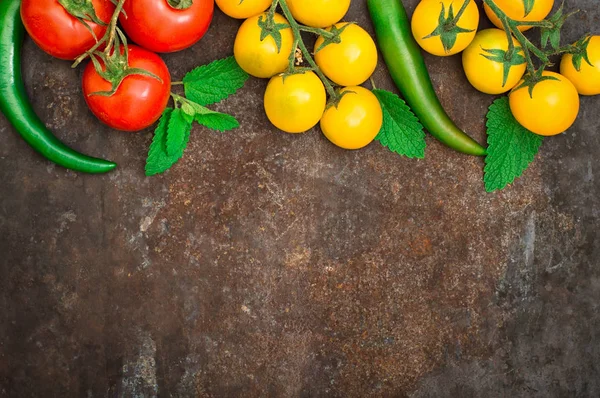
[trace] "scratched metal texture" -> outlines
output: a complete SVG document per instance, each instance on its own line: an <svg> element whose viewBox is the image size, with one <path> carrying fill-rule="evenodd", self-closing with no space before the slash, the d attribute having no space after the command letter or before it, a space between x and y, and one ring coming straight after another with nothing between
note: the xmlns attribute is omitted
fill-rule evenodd
<svg viewBox="0 0 600 398"><path fill-rule="evenodd" d="M500 193L486 194L482 182L483 160L452 152L428 136L426 160L404 160L376 144L355 153L332 147L317 129L303 135L288 135L271 128L261 108L266 81L252 78L239 94L214 108L237 116L243 127L223 135L195 127L184 159L165 175L146 179L142 172L152 134L151 129L138 134L113 132L95 120L84 104L80 90L80 71L44 54L28 39L24 46L24 77L37 113L62 140L80 151L118 161L120 169L107 176L85 176L58 168L37 156L0 116L0 397L567 397L600 396L600 278L599 191L594 175L600 171L600 98L583 98L580 118L567 134L546 140L532 167L513 185ZM441 101L458 124L483 143L485 114L493 99L470 88L462 72L459 57L425 57ZM164 56L175 80L195 66L230 54L238 23L217 12L207 37L190 51ZM566 41L598 28L600 13L596 0L567 1L566 8L584 10L567 24ZM373 32L364 0L355 0L347 17ZM395 90L382 63L373 77L378 87ZM417 0L405 0L410 13Z"/></svg>

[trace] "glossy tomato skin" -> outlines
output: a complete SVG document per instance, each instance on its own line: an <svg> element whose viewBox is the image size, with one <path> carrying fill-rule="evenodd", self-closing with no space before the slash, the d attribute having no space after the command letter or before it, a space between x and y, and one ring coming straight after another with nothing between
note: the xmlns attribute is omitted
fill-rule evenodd
<svg viewBox="0 0 600 398"><path fill-rule="evenodd" d="M72 16L55 0L23 0L21 4L21 18L28 33L35 43L45 52L57 58L68 60L73 60L93 46L97 41L87 28L82 23ZM110 0L91 0L99 19L108 23L114 11L115 7ZM105 33L107 28L88 21L88 23L99 40Z"/></svg>
<svg viewBox="0 0 600 398"><path fill-rule="evenodd" d="M487 94L496 95L510 91L520 80L523 76L526 70L526 63L524 62L518 65L512 65L509 70L508 77L504 85L504 64L485 57L490 55L490 51L498 50L507 51L509 47L507 35L504 30L496 29L486 29L478 32L473 41L462 53L462 58L463 68L470 83L478 90ZM520 46L513 36L512 39L515 47ZM523 56L523 51L518 52Z"/></svg>
<svg viewBox="0 0 600 398"><path fill-rule="evenodd" d="M91 62L85 68L82 80L83 93L87 104L93 114L106 124L115 129L125 131L138 131L148 127L157 121L166 107L170 96L171 78L167 67L163 60L156 54L135 45L129 45L129 67L144 69L158 76L161 80L152 77L141 75L132 75L125 78L115 94L109 97L91 94L100 91L111 91L111 85L98 74Z"/></svg>
<svg viewBox="0 0 600 398"><path fill-rule="evenodd" d="M457 25L462 28L470 30L470 32L459 33L453 46L448 51L444 48L440 35L428 37L435 31L439 24L439 17L444 6L445 13L447 18L451 7L452 7L455 16L467 0L422 0L417 6L411 20L411 28L415 39L420 46L426 51L437 56L450 56L458 53L464 50L471 42L474 38L479 24L479 11L477 6L473 0L469 4L459 20Z"/></svg>
<svg viewBox="0 0 600 398"><path fill-rule="evenodd" d="M375 138L381 129L383 121L383 114L381 106L377 98L371 91L359 86L353 87L346 87L341 90L342 93L347 92L342 97L337 107L332 106L327 109L323 115L320 124L323 133L327 139L337 146L346 149L353 150L360 149L370 144Z"/></svg>
<svg viewBox="0 0 600 398"><path fill-rule="evenodd" d="M340 86L353 86L362 84L372 75L376 68L378 58L377 49L374 41L367 31L355 24L350 24L342 22L335 25L339 30L346 26L340 36L341 42L330 44L319 50L324 40L323 36L319 36L314 47L316 63L327 77Z"/></svg>
<svg viewBox="0 0 600 398"><path fill-rule="evenodd" d="M560 66L561 74L568 78L575 86L580 95L600 95L600 36L592 36L587 47L587 55L591 65L582 58L580 69L578 71L573 64L573 54L568 54L563 55Z"/></svg>
<svg viewBox="0 0 600 398"><path fill-rule="evenodd" d="M278 48L276 42L271 35L261 40L261 28L259 25L259 21L266 18L268 14L264 13L247 19L240 27L236 35L234 46L234 57L241 68L247 73L255 77L262 78L270 78L276 74L284 72L289 67L289 59L292 49L294 40L291 27L280 30L281 38L281 48ZM274 20L276 24L288 24L287 20L280 14L274 13Z"/></svg>
<svg viewBox="0 0 600 398"><path fill-rule="evenodd" d="M554 5L554 0L534 0L532 9L526 14L525 8L523 0L494 0L495 4L502 10L512 19L520 21L540 21L546 18L551 11ZM486 14L492 23L499 29L503 29L502 23L490 7L484 4L484 9ZM526 31L532 28L524 25L517 28L521 31Z"/></svg>
<svg viewBox="0 0 600 398"><path fill-rule="evenodd" d="M287 2L291 12L295 19L305 25L317 28L326 28L339 22L346 14L350 6L350 0L288 0Z"/></svg>
<svg viewBox="0 0 600 398"><path fill-rule="evenodd" d="M224 13L230 17L238 19L246 19L262 13L263 12L268 9L272 2L272 0L245 0L240 2L240 0L216 0L216 4L221 10Z"/></svg>
<svg viewBox="0 0 600 398"><path fill-rule="evenodd" d="M194 0L193 5L186 9L180 10L172 8L166 0L127 0L124 4L125 15L120 16L121 25L133 42L151 51L162 53L176 52L192 46L202 38L208 29L212 20L214 9L214 0Z"/></svg>
<svg viewBox="0 0 600 398"><path fill-rule="evenodd" d="M313 71L285 76L279 75L272 78L267 87L264 97L264 105L267 116L274 126L287 133L302 133L308 131L317 124L322 116L326 106L326 92L323 84Z"/></svg>
<svg viewBox="0 0 600 398"><path fill-rule="evenodd" d="M513 90L508 97L511 111L520 124L535 134L546 136L552 136L562 133L572 126L578 116L580 103L579 96L575 87L566 77L554 72L544 71L542 76L549 76L554 80L545 80L536 84L531 95L526 87Z"/></svg>

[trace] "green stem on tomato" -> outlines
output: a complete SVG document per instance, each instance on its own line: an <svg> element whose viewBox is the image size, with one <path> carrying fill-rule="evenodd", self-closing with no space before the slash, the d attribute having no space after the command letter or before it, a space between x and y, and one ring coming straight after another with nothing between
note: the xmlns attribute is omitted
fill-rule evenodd
<svg viewBox="0 0 600 398"><path fill-rule="evenodd" d="M308 50L301 36L300 26L294 18L287 4L286 0L274 0L272 4L279 3L286 19L287 19L293 32L294 37L305 59L311 67L311 68L322 81L333 103L337 103L340 96L336 91L332 83L323 73L314 60L311 54ZM293 50L295 53L295 48Z"/></svg>
<svg viewBox="0 0 600 398"><path fill-rule="evenodd" d="M126 0L119 0L119 1L108 25L107 30L105 34L95 45L80 56L76 59L72 65L73 68L77 67L83 61L96 51L105 43L107 43L105 50L105 54L109 52L115 39L116 32L119 15L121 14L123 6Z"/></svg>

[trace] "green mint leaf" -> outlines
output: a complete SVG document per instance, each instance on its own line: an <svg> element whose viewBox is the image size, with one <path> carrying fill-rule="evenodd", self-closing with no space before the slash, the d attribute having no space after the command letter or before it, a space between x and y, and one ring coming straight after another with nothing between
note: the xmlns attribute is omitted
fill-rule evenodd
<svg viewBox="0 0 600 398"><path fill-rule="evenodd" d="M490 106L487 118L488 147L484 170L485 174L484 181L486 191L491 192L502 189L513 182L516 178L520 177L534 159L543 141L542 137L531 132L519 124L511 113L508 97L499 98Z"/></svg>
<svg viewBox="0 0 600 398"><path fill-rule="evenodd" d="M373 90L381 105L383 112L383 124L379 133L375 139L392 152L411 158L424 158L426 143L423 128L418 119L412 112L406 103L396 95L390 92L382 90Z"/></svg>
<svg viewBox="0 0 600 398"><path fill-rule="evenodd" d="M172 115L174 111L172 108L166 108L155 131L155 133L149 152L146 164L146 175L149 176L155 175L163 172L167 170L181 158L189 140L190 132L190 128L186 133L181 148L177 152L172 155L167 154L167 141L168 129Z"/></svg>
<svg viewBox="0 0 600 398"><path fill-rule="evenodd" d="M210 112L203 114L196 114L195 119L196 122L206 127L217 131L222 132L234 129L240 127L239 123L233 116L226 114L215 112Z"/></svg>
<svg viewBox="0 0 600 398"><path fill-rule="evenodd" d="M185 94L188 99L201 105L210 105L221 101L236 93L238 89L242 88L249 76L238 65L233 56L231 56L194 69L183 78Z"/></svg>
<svg viewBox="0 0 600 398"><path fill-rule="evenodd" d="M175 109L171 114L167 129L167 135L166 148L168 156L173 156L178 153L184 144L187 135L191 129L191 117L185 113L182 109Z"/></svg>

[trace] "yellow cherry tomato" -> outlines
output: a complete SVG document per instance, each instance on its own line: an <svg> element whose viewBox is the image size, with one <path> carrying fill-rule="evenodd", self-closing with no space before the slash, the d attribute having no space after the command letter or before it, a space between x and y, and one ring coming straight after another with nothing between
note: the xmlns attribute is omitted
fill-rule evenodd
<svg viewBox="0 0 600 398"><path fill-rule="evenodd" d="M546 18L552 9L554 4L554 0L535 0L531 1L527 0L494 0L494 2L500 9L506 13L508 17L514 20L534 22L540 21ZM491 8L484 3L484 9L487 16L494 25L500 29L504 29L502 23ZM519 26L519 31L525 31L531 28L527 26ZM526 5L531 7L530 9L526 9Z"/></svg>
<svg viewBox="0 0 600 398"><path fill-rule="evenodd" d="M350 0L287 0L287 3L294 18L301 23L308 26L318 28L326 28L340 21L346 14L350 6Z"/></svg>
<svg viewBox="0 0 600 398"><path fill-rule="evenodd" d="M464 51L462 55L463 68L470 83L478 90L484 93L495 95L507 92L515 87L526 71L526 64L522 50L515 54L513 58L513 64L505 62L505 57L508 50L508 39L505 31L497 29L487 29L478 32L473 41ZM521 47L514 37L512 39L515 47Z"/></svg>
<svg viewBox="0 0 600 398"><path fill-rule="evenodd" d="M596 95L600 94L600 36L592 36L589 40L586 50L587 54L587 58L590 62L589 64L584 57L580 57L580 67L578 71L573 64L573 54L567 54L563 55L560 67L561 74L568 78L574 85L579 93L583 95Z"/></svg>
<svg viewBox="0 0 600 398"><path fill-rule="evenodd" d="M240 27L237 33L234 44L234 56L237 62L244 71L253 76L261 78L269 78L286 70L289 64L288 60L292 50L294 40L291 28L287 28L280 31L281 35L281 47L279 50L275 41L272 36L268 36L261 42L261 28L258 20L267 18L267 14L264 13L247 19ZM276 13L274 16L275 23L280 24L287 24L287 20L281 15Z"/></svg>
<svg viewBox="0 0 600 398"><path fill-rule="evenodd" d="M544 80L535 85L531 97L527 87L519 88L512 91L509 96L509 102L511 111L520 124L534 133L546 136L552 136L562 133L572 126L578 115L580 102L576 88L569 80L560 74L544 70L543 76L551 77L551 80Z"/></svg>
<svg viewBox="0 0 600 398"><path fill-rule="evenodd" d="M345 27L340 36L341 43L332 43L320 49L325 39L320 35L315 44L315 61L325 75L335 83L341 86L353 86L363 84L373 73L377 65L378 58L376 45L368 32L356 24L340 23L335 25L336 29L341 29Z"/></svg>
<svg viewBox="0 0 600 398"><path fill-rule="evenodd" d="M216 3L223 13L233 18L244 19L260 14L270 7L272 0L216 0Z"/></svg>
<svg viewBox="0 0 600 398"><path fill-rule="evenodd" d="M479 10L474 0L422 0L417 6L412 17L411 26L413 35L418 44L426 51L436 56L448 56L456 54L464 50L474 38L479 24ZM441 19L445 22L440 23Z"/></svg>
<svg viewBox="0 0 600 398"><path fill-rule="evenodd" d="M359 149L364 147L371 143L380 131L383 121L383 115L381 106L377 98L371 91L359 86L342 88L341 93L347 92L341 99L337 107L333 106L329 107L324 113L320 123L321 128L325 136L334 144L345 149Z"/></svg>
<svg viewBox="0 0 600 398"><path fill-rule="evenodd" d="M268 84L264 97L264 106L268 118L273 125L283 131L290 133L302 133L314 127L319 121L326 107L326 92L323 84L313 71L286 76L282 75L273 77Z"/></svg>

